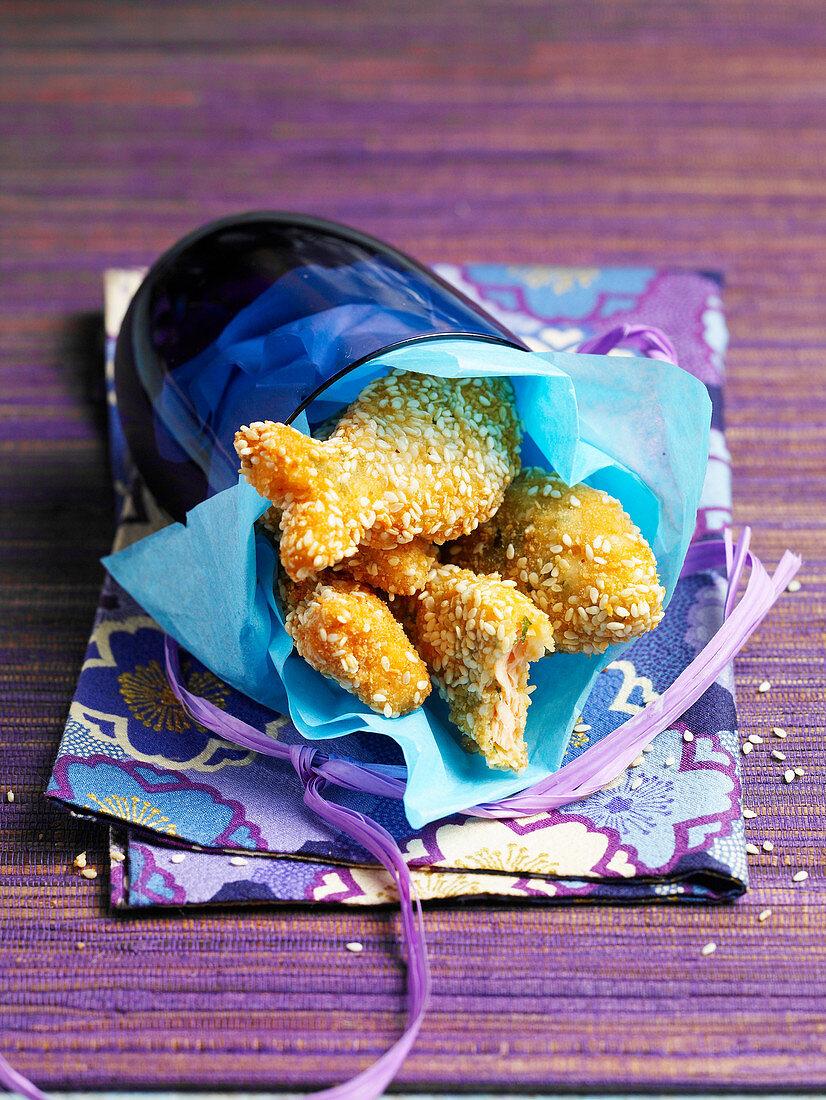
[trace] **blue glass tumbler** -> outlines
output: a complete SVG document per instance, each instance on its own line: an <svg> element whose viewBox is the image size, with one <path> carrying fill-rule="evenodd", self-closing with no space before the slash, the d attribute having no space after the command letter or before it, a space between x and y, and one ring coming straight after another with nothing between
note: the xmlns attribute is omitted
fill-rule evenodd
<svg viewBox="0 0 826 1100"><path fill-rule="evenodd" d="M292 421L299 412L319 407L316 400L331 383L390 348L419 341L458 336L523 348L521 341L473 302L421 264L388 245L352 229L312 217L286 213L258 212L229 217L206 225L177 242L150 269L130 304L116 345L115 386L125 436L139 472L160 505L176 520L209 495L236 483L238 464L231 442L239 425L258 420Z"/></svg>

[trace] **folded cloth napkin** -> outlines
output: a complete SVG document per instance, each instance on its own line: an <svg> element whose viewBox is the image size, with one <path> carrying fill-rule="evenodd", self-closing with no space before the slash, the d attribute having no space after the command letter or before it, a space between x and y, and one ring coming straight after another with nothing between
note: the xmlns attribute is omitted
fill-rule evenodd
<svg viewBox="0 0 826 1100"><path fill-rule="evenodd" d="M397 901L390 877L356 842L317 819L303 803L301 782L289 764L231 745L186 717L165 678L162 631L123 589L107 577L87 653L47 794L79 812L111 822L111 900L116 907L264 901L311 901L373 904ZM455 816L414 832L397 800L336 790L337 800L378 820L399 843L422 899L487 896L540 900L727 900L742 894L747 883L732 675L729 668L689 711L608 787L584 800L527 819L495 820ZM727 339L717 280L706 274L635 269L595 269L489 265L439 266L439 273L501 320L534 350L575 350L583 341L619 324L650 324L668 332L682 365L707 385L714 409L708 470L695 538L719 538L730 520L730 481L722 418L723 356ZM691 661L722 623L726 584L713 572L696 572L681 579L661 625L603 670L576 727L564 762L570 761L659 695ZM112 387L112 356L117 328L142 272L112 270L106 277L107 376L109 381L112 464L121 513L115 548L121 548L168 522L139 480L125 445ZM190 690L287 743L302 741L291 723L231 689L192 658L183 669ZM314 746L353 759L401 765L401 754L387 738L355 734Z"/></svg>

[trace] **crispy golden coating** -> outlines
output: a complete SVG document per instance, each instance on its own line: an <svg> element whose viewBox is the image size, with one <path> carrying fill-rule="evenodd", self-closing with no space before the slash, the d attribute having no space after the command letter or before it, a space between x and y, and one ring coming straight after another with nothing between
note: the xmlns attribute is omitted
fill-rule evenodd
<svg viewBox="0 0 826 1100"><path fill-rule="evenodd" d="M431 688L427 669L386 604L368 587L343 576L328 573L321 579L281 585L288 610L285 625L301 656L322 674L331 678L374 710L388 717L396 717L416 709L430 693Z"/></svg>
<svg viewBox="0 0 826 1100"><path fill-rule="evenodd" d="M389 550L419 537L438 543L469 533L494 514L519 466L520 430L511 383L505 378L447 379L406 372L394 372L369 384L344 415L330 438L324 442L308 438L286 425L257 422L237 432L235 443L244 476L265 497L281 508L281 559L288 574L297 581L355 555L360 545Z"/></svg>
<svg viewBox="0 0 826 1100"><path fill-rule="evenodd" d="M420 591L430 570L436 562L437 552L435 545L421 538L415 538L410 542L389 550L361 546L355 555L333 566L335 572L345 572L357 580L394 595L411 595Z"/></svg>
<svg viewBox="0 0 826 1100"><path fill-rule="evenodd" d="M475 532L446 548L447 560L480 571L496 571L509 578L550 617L557 650L568 652L601 653L610 644L633 638L653 628L661 620L664 591L658 579L654 557L650 547L618 500L583 483L570 488L554 475L538 469L525 470L513 481L497 514Z"/></svg>
<svg viewBox="0 0 826 1100"><path fill-rule="evenodd" d="M450 718L492 768L520 771L528 764L524 733L531 690L528 686L529 664L554 649L549 619L530 600L516 590L513 581L504 581L496 574L481 576L471 571L448 565L433 568L420 595L407 601L406 626L450 710Z"/></svg>

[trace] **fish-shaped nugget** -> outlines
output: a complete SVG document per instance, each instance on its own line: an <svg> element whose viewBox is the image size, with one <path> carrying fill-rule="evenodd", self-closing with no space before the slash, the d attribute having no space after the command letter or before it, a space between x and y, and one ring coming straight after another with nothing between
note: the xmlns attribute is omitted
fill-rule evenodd
<svg viewBox="0 0 826 1100"><path fill-rule="evenodd" d="M316 441L285 425L259 422L240 429L234 442L245 478L266 498L282 509L280 553L286 572L299 581L356 554L360 545L388 550L420 537L437 544L469 533L494 514L519 466L520 428L512 385L506 378L449 379L396 371L370 383L345 413L329 440Z"/></svg>
<svg viewBox="0 0 826 1100"><path fill-rule="evenodd" d="M664 595L651 548L618 500L583 483L569 488L557 476L539 469L526 469L513 481L497 514L468 537L461 539L446 549L447 560L480 571L496 571L509 578L550 617L557 650L568 652L601 653L611 644L634 638L656 626L663 616L662 603Z"/></svg>
<svg viewBox="0 0 826 1100"><path fill-rule="evenodd" d="M406 626L450 710L450 719L466 737L466 747L473 747L482 753L489 768L521 770L528 764L524 733L531 690L528 684L529 664L555 648L548 617L514 587L514 581L503 581L497 574L480 576L469 570L449 565L436 567L428 577L422 593L406 602Z"/></svg>
<svg viewBox="0 0 826 1100"><path fill-rule="evenodd" d="M282 584L281 591L288 613L284 624L301 656L322 674L331 678L374 710L388 717L396 717L416 709L430 693L431 687L427 669L387 605L368 587L342 575L326 574L322 579Z"/></svg>

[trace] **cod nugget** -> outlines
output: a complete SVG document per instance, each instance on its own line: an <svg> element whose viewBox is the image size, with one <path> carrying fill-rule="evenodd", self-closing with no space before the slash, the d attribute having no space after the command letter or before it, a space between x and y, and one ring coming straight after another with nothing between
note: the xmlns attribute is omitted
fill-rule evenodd
<svg viewBox="0 0 826 1100"><path fill-rule="evenodd" d="M548 617L515 588L514 581L503 581L497 574L481 575L448 564L432 569L421 594L406 601L406 626L450 711L450 718L464 736L465 747L481 752L489 768L522 771L528 763L524 732L532 688L528 686L529 664L555 648Z"/></svg>
<svg viewBox="0 0 826 1100"><path fill-rule="evenodd" d="M654 628L662 618L664 592L651 548L618 500L583 483L569 488L555 475L536 468L524 470L510 485L496 515L470 535L445 548L448 561L482 572L497 571L510 580L550 617L556 649L563 652L592 654L604 652L608 645L634 638Z"/></svg>
<svg viewBox="0 0 826 1100"><path fill-rule="evenodd" d="M370 383L344 414L329 439L319 442L283 424L258 422L238 430L234 445L241 461L241 472L260 494L282 509L280 555L289 577L299 581L356 554L360 546L389 550L419 537L439 543L467 534L494 514L519 467L520 428L512 385L506 378L447 379L397 370Z"/></svg>

